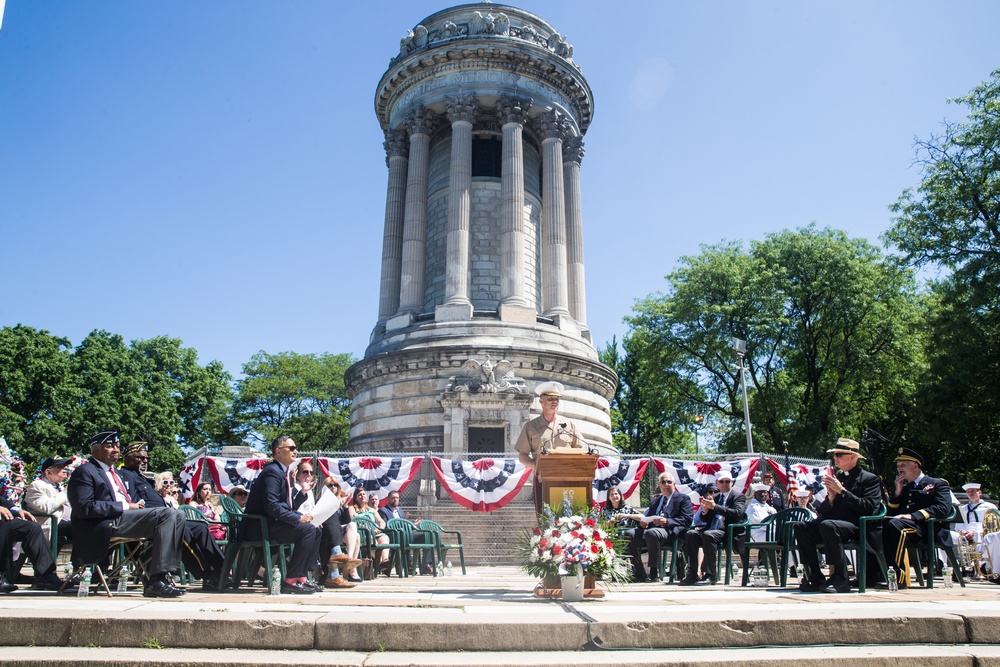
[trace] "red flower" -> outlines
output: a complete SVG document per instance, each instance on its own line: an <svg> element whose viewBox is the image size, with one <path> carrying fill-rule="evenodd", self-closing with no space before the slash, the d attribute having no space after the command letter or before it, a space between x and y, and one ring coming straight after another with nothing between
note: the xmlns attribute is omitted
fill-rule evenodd
<svg viewBox="0 0 1000 667"><path fill-rule="evenodd" d="M539 548L542 549L546 548L548 544L548 540L542 539L539 543Z"/></svg>
<svg viewBox="0 0 1000 667"><path fill-rule="evenodd" d="M599 553L600 549L599 548L596 544L591 545L591 549L592 553L596 554Z"/></svg>
<svg viewBox="0 0 1000 667"><path fill-rule="evenodd" d="M563 550L561 546L557 545L555 545L552 549L552 551L553 555L557 555L561 554Z"/></svg>
<svg viewBox="0 0 1000 667"><path fill-rule="evenodd" d="M551 532L551 536L553 537L557 537L560 535L560 531L557 529L553 529Z"/></svg>
<svg viewBox="0 0 1000 667"><path fill-rule="evenodd" d="M600 531L596 529L593 533L593 538L596 540L602 540L604 539Z"/></svg>
<svg viewBox="0 0 1000 667"><path fill-rule="evenodd" d="M613 549L613 543L610 541L606 540L605 543L606 548L610 550Z"/></svg>
<svg viewBox="0 0 1000 667"><path fill-rule="evenodd" d="M533 528L533 534L537 536L541 536L542 532L541 528L537 526Z"/></svg>
<svg viewBox="0 0 1000 667"><path fill-rule="evenodd" d="M588 527L592 527L596 526L596 522L592 519L588 518L585 522L585 523Z"/></svg>

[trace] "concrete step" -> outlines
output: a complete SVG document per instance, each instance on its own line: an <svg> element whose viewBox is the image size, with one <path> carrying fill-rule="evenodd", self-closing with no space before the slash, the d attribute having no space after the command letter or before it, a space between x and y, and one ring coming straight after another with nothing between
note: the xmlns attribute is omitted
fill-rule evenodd
<svg viewBox="0 0 1000 667"><path fill-rule="evenodd" d="M62 667L69 664L91 667L120 667L169 665L188 667L216 667L270 665L276 667L340 665L346 667L454 667L472 665L487 667L543 667L629 665L644 667L703 667L707 665L726 667L824 666L834 663L839 667L995 667L1000 664L1000 647L979 645L934 646L930 645L877 645L873 646L784 647L720 650L554 651L530 652L382 652L320 651L298 652L236 649L223 651L207 649L131 649L86 647L60 648L9 646L0 648L4 667Z"/></svg>

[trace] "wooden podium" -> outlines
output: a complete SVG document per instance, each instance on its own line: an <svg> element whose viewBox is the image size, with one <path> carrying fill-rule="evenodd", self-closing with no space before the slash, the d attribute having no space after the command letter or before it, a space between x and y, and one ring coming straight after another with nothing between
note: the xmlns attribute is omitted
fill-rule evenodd
<svg viewBox="0 0 1000 667"><path fill-rule="evenodd" d="M538 458L535 466L536 486L536 509L540 509L542 503L547 504L558 510L564 498L568 498L571 504L575 506L583 505L589 509L593 498L593 484L596 466L600 455L592 454L551 452ZM561 598L560 580L556 579L540 585L535 589L535 595L539 597ZM604 591L596 587L595 578L587 574L584 585L584 598L604 598Z"/></svg>
<svg viewBox="0 0 1000 667"><path fill-rule="evenodd" d="M566 497L574 505L584 505L589 508L592 501L592 493L596 464L599 456L595 454L551 452L538 458L535 467L535 473L538 483L536 490L540 489L541 502L536 498L536 506L540 507L543 503L558 508Z"/></svg>

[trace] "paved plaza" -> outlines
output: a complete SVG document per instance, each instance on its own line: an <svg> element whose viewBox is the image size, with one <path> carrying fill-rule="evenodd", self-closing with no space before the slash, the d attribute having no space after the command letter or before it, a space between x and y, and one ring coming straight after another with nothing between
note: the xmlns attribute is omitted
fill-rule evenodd
<svg viewBox="0 0 1000 667"><path fill-rule="evenodd" d="M225 594L202 594L195 588L180 600L146 599L137 591L114 597L94 596L85 599L24 590L0 598L0 633L4 666L79 663L91 665L160 664L220 665L237 664L443 665L678 664L772 665L776 663L829 664L880 665L1000 665L1000 586L975 582L964 588L911 589L899 593L801 594L791 589L710 586L682 587L667 583L608 586L605 598L574 603L540 599L532 594L536 582L511 567L472 567L466 576L381 577L349 591L326 592L311 596L268 596L256 588Z"/></svg>

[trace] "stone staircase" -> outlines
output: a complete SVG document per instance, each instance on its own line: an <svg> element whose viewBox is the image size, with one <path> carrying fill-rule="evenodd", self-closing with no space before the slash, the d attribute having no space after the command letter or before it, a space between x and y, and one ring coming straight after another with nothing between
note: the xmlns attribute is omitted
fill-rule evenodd
<svg viewBox="0 0 1000 667"><path fill-rule="evenodd" d="M530 529L536 523L533 505L513 503L498 511L489 513L473 512L458 505L444 503L424 509L406 508L407 516L425 518L437 522L446 530L461 531L467 565L513 565L517 563L512 550L514 541ZM453 565L458 568L457 551L451 550L448 558L454 556Z"/></svg>

